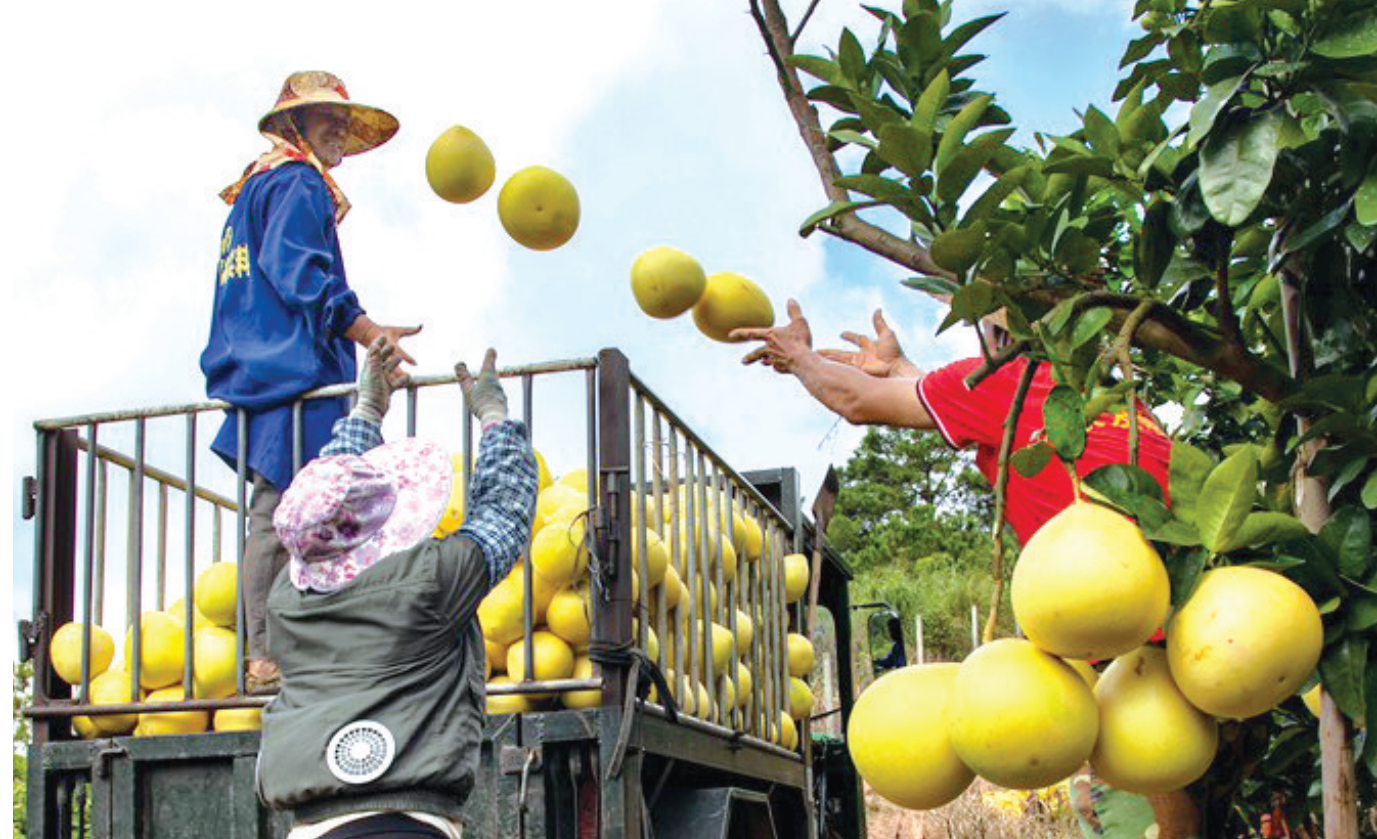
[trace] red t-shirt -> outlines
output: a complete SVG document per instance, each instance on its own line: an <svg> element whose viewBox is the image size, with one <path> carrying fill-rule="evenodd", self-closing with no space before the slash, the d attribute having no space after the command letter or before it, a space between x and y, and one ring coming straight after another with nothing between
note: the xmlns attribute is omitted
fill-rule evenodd
<svg viewBox="0 0 1377 839"><path fill-rule="evenodd" d="M1004 365L971 390L963 379L983 362L979 357L958 361L920 377L917 387L918 395L946 442L956 448L976 447L976 467L992 484L996 481L1003 426L1027 360L1020 358ZM1010 468L1004 515L1023 545L1044 523L1072 502L1072 485L1065 468L1054 459L1037 475L1029 479ZM1103 465L1128 462L1128 413L1102 414L1088 430L1085 452L1075 465L1081 478ZM1156 478L1165 493L1168 485L1170 440L1145 407L1139 406L1139 465ZM1031 383L1017 426L1013 452L1043 436L1043 403L1054 385L1050 365L1042 364Z"/></svg>

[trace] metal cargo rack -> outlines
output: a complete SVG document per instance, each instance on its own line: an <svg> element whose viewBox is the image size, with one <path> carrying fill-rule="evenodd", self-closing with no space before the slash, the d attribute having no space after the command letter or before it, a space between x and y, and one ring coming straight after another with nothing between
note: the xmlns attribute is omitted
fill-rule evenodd
<svg viewBox="0 0 1377 839"><path fill-rule="evenodd" d="M536 394L555 378L581 377L588 485L593 678L491 686L489 693L555 694L598 689L601 706L585 710L552 709L489 717L475 790L466 809L467 835L568 837L817 836L825 823L849 836L860 826L859 784L842 747L813 750L806 720L800 724L801 755L770 742L789 697L785 638L792 617L784 602L781 558L813 549L811 526L801 515L796 473L787 469L738 474L630 371L626 356L611 348L591 358L503 369L500 376L519 383L521 414L540 442ZM232 409L220 401L38 422L38 475L26 484L26 516L36 517L33 620L21 622L22 655L34 661L33 736L29 767L29 835L33 837L279 837L287 821L258 804L252 783L259 734L246 732L75 740L70 726L73 716L258 706L269 698L243 695L243 589L238 597L239 691L234 697L156 704L141 701L135 675L129 703L93 706L89 700L91 625L105 618L107 590L123 588L126 623L134 635L131 673L139 673L139 615L152 570L153 605L162 610L180 571L187 626L193 620L192 585L198 567L242 557L250 476L241 457L231 494L197 485L198 417ZM687 632L667 632L673 614L650 590L645 551L632 552L656 521L689 590ZM417 377L393 401L404 400L405 434L416 435L426 405L447 394L449 423L462 428L459 445L466 479L476 437L467 410L461 410L454 376ZM725 678L713 671L711 632L714 621L736 634L738 610L753 617L757 639L744 663L753 673L748 712L730 698L740 695L735 664ZM699 676L715 697L710 709L695 716L644 698L645 666ZM56 628L73 619L84 623L81 683L72 689L53 674L47 644ZM721 533L730 533L738 511L763 525L762 559L739 558L734 582L724 577ZM828 549L819 602L835 615L847 615L845 565ZM149 439L183 425L183 474L150 463ZM532 562L524 562L526 673L532 673ZM107 577L109 533L122 530L127 551L119 575ZM837 670L850 674L850 629L844 619L837 626ZM109 472L128 477L124 518L108 516L118 485ZM841 731L851 706L850 678L838 679ZM655 661L643 661L648 627L665 640ZM101 444L120 434L133 439L132 456ZM309 393L305 399L348 397L353 385ZM184 682L190 685L195 653L187 632ZM831 800L819 800L816 785L831 778ZM294 463L301 466L299 402ZM241 452L248 423L240 416Z"/></svg>

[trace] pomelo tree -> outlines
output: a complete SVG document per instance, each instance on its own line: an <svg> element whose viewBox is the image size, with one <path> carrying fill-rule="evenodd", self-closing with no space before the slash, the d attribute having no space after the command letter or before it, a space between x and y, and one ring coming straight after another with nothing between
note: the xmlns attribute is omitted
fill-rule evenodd
<svg viewBox="0 0 1377 839"><path fill-rule="evenodd" d="M1002 464L1028 473L1076 459L1083 447L1085 423L1116 406L1175 403L1185 410L1173 454L1169 509L1160 486L1133 465L1103 469L1085 483L1137 519L1169 565L1173 603L1182 603L1208 566L1263 563L1300 583L1321 606L1325 625L1318 749L1309 750L1290 700L1269 715L1226 727L1221 759L1206 780L1207 831L1223 831L1222 818L1257 818L1287 791L1291 819L1305 823L1304 807L1321 816L1326 837L1356 837L1374 802L1377 746L1377 566L1372 537L1377 495L1377 9L1369 0L1139 0L1132 11L1145 33L1126 48L1112 102L1087 105L1079 128L1065 137L1033 131L1031 143L1017 143L1011 117L972 75L982 59L967 46L1000 15L955 21L951 0L904 0L897 10L869 6L873 28L837 33L825 55L799 55L794 48L816 2L799 6L792 22L777 0L750 0L750 9L776 68L781 90L819 175L827 205L802 222L800 233L832 235L915 272L905 285L952 300L943 329L1004 310L1014 343L1006 349L983 348L986 363L973 380L1019 356L1052 363L1061 384L1047 401L1045 442L1016 452L1007 439Z"/></svg>

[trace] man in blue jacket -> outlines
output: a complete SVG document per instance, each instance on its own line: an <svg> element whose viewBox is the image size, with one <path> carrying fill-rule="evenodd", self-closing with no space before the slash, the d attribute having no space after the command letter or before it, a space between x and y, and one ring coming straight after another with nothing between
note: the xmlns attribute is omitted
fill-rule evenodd
<svg viewBox="0 0 1377 839"><path fill-rule="evenodd" d="M303 403L299 430L294 424L292 403L306 391L356 380L355 344L367 346L380 337L408 364L415 361L398 346L401 338L417 333L421 327L379 326L367 316L347 281L336 229L350 206L329 172L345 158L388 142L398 129L398 121L385 111L351 102L341 80L326 72L301 72L288 76L274 108L259 121L259 131L274 144L220 195L232 207L221 238L210 333L201 361L209 397L225 400L244 412L247 419L247 466L253 489L243 567L250 691L269 689L276 684L277 668L267 655L264 605L273 581L288 559L272 527L272 515L297 466L311 460L329 440L332 424L349 412L346 399L315 399ZM238 411L230 411L211 448L234 469L240 454Z"/></svg>

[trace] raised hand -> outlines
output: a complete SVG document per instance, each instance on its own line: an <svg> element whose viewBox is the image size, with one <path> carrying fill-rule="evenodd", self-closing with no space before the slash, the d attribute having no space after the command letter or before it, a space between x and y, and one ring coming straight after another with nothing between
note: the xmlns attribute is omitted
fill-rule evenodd
<svg viewBox="0 0 1377 839"><path fill-rule="evenodd" d="M484 427L492 423L504 420L508 417L508 407L506 395L496 374L496 350L490 347L486 353L478 377L474 378L463 361L455 364L454 371L462 391L469 403L471 412L478 418Z"/></svg>
<svg viewBox="0 0 1377 839"><path fill-rule="evenodd" d="M904 354L895 334L886 323L881 310L877 309L873 316L875 338L848 331L842 333L841 338L857 347L855 351L835 349L822 349L817 352L826 359L854 367L872 376L883 378L912 376L916 374L916 369Z"/></svg>
<svg viewBox="0 0 1377 839"><path fill-rule="evenodd" d="M360 375L357 391L358 400L352 413L375 423L380 423L387 412L398 366L402 360L395 346L389 344L384 336L380 335L369 346Z"/></svg>
<svg viewBox="0 0 1377 839"><path fill-rule="evenodd" d="M811 352L811 331L798 303L792 299L787 302L788 325L763 328L739 328L731 331L729 337L735 341L759 340L765 343L745 355L742 364L763 363L784 374L792 373L799 360Z"/></svg>

